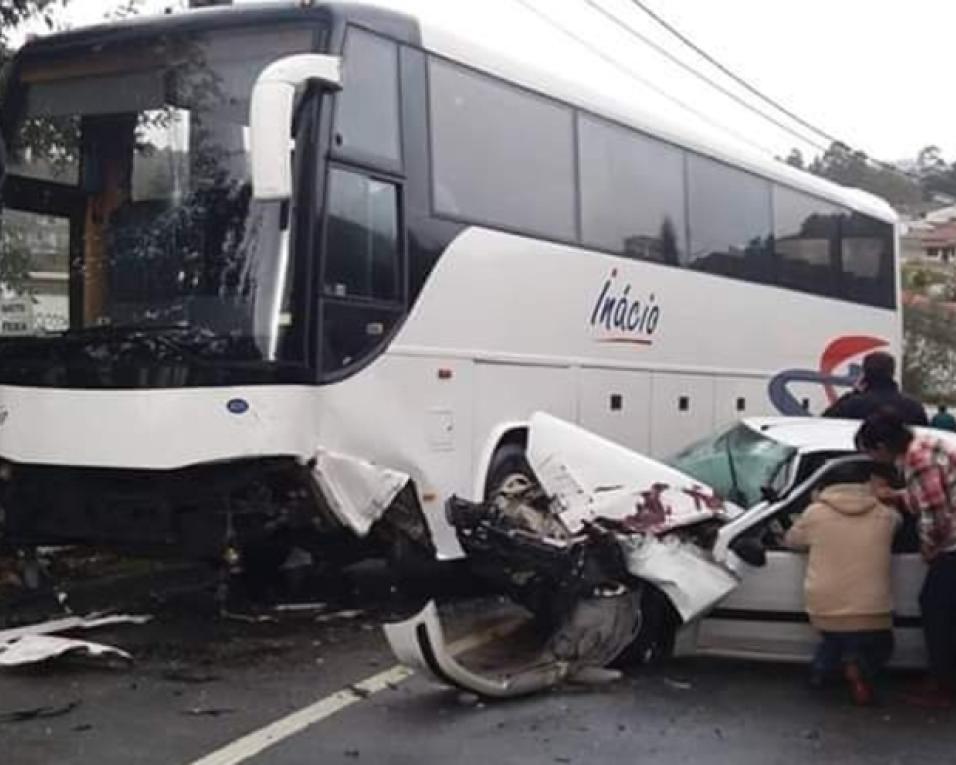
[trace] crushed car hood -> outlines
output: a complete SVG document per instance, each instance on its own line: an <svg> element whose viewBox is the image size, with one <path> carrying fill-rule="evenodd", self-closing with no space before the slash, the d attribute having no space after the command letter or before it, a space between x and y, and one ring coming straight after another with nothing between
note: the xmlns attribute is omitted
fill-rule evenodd
<svg viewBox="0 0 956 765"><path fill-rule="evenodd" d="M571 533L600 518L623 521L631 531L658 534L720 516L730 520L742 512L741 508L716 496L712 488L675 469L545 413L536 413L531 418L529 432L528 461L545 491L560 504L559 516Z"/></svg>
<svg viewBox="0 0 956 765"><path fill-rule="evenodd" d="M527 669L502 666L495 672L478 672L459 665L444 648L443 635L434 606L386 629L386 635L400 662L427 671L439 681L491 698L526 694L575 677L588 668L605 667L638 642L654 620L646 618L645 606L662 597L669 604L675 623L691 621L707 611L739 585L737 576L710 555L720 526L744 512L690 476L547 414L538 413L531 417L527 457L535 479L513 476L486 502L475 503L453 497L447 504L447 515L475 572L496 584L535 616L537 623L550 625L550 634Z"/></svg>

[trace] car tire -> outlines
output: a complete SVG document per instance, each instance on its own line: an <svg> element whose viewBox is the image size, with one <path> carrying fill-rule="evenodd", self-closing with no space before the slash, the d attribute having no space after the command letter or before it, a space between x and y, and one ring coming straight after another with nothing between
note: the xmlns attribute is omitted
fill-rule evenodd
<svg viewBox="0 0 956 765"><path fill-rule="evenodd" d="M513 476L521 476L535 484L536 479L527 460L525 446L519 443L505 443L496 450L489 467L486 479L484 496L486 500L491 499L500 488Z"/></svg>
<svg viewBox="0 0 956 765"><path fill-rule="evenodd" d="M659 589L644 583L641 598L641 622L636 636L630 645L615 659L614 666L658 666L666 662L673 654L677 629L680 624L680 617L668 599Z"/></svg>

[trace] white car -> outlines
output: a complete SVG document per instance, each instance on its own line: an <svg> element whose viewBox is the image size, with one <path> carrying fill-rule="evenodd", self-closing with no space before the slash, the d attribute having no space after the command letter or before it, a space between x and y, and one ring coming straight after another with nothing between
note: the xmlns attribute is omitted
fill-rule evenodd
<svg viewBox="0 0 956 765"><path fill-rule="evenodd" d="M685 449L668 462L711 486L719 493L734 491L729 459L714 459L725 442L737 443L731 451L746 512L722 528L718 545L730 545L743 534L759 537L766 549L764 566L741 575L739 585L713 609L681 630L676 651L773 660L808 660L819 639L804 611L803 585L807 554L787 549L780 544L782 533L811 501L812 492L831 469L848 461L869 462L854 449L854 437L860 425L858 421L805 418L746 419L726 432ZM926 568L919 551L913 518L906 518L894 546L893 583L895 609L895 664L920 667L925 660L918 599ZM952 434L933 431L940 438L954 439Z"/></svg>
<svg viewBox="0 0 956 765"><path fill-rule="evenodd" d="M452 499L447 512L476 570L497 581L544 626L545 642L534 658L491 674L470 672L447 653L434 605L407 621L385 627L393 649L403 662L423 668L445 682L488 696L508 696L530 692L571 676L585 667L605 666L626 652L644 660L689 653L781 661L805 661L819 640L804 611L803 585L806 555L782 547L783 533L811 502L814 489L837 466L858 463L866 476L870 460L853 448L857 421L804 418L748 418L679 452L664 463L649 459L548 415L536 414L531 418L527 476L514 475L490 501L478 504ZM925 663L918 598L925 571L911 521L904 524L894 546L895 664L912 666ZM956 439L954 435L933 431L943 438Z"/></svg>

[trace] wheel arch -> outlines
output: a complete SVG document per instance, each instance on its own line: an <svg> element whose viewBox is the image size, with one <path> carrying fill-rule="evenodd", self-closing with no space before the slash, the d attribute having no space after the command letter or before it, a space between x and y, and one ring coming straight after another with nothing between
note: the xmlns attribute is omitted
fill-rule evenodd
<svg viewBox="0 0 956 765"><path fill-rule="evenodd" d="M481 501L484 497L484 493L489 471L496 453L505 444L519 444L524 447L528 446L529 426L527 421L507 421L494 427L486 440L479 454L475 472L472 499L474 501Z"/></svg>

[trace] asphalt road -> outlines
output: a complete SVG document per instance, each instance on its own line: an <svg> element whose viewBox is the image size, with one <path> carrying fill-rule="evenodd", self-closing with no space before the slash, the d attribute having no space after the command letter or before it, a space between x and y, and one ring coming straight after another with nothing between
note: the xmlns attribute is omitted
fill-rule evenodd
<svg viewBox="0 0 956 765"><path fill-rule="evenodd" d="M247 760L260 765L311 763L517 763L803 763L810 760L842 763L953 762L956 744L953 714L929 714L906 707L897 699L909 676L891 675L882 707L854 709L839 690L819 697L804 688L801 667L684 659L653 671L635 671L617 684L599 688L565 688L519 701L480 704L415 676L368 695L360 682L395 665L377 625L408 607L391 599L386 590L371 593L358 588L330 603L332 613L361 603L368 611L315 622L315 613L284 614L275 622L251 623L221 618L205 590L152 601L155 622L145 626L123 626L89 633L84 637L126 648L137 658L132 668L118 669L61 663L34 670L0 674L0 719L10 712L41 707L71 709L55 717L0 722L0 762L21 765L54 763L191 764L256 730L325 699L348 696L348 705ZM473 633L509 609L497 599L460 597L444 606L446 626L452 637Z"/></svg>

